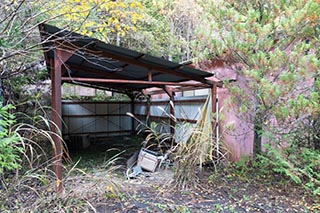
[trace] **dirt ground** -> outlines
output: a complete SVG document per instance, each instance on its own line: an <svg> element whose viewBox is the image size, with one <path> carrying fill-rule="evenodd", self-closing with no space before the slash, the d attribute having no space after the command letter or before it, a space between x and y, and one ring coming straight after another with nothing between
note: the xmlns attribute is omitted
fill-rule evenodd
<svg viewBox="0 0 320 213"><path fill-rule="evenodd" d="M2 189L1 208L9 212L96 212L101 213L158 212L195 213L235 212L320 212L320 198L308 195L302 187L286 182L276 177L263 177L248 179L229 172L213 175L212 168L206 168L199 180L199 187L183 191L172 188L174 168L160 169L153 173L144 173L133 179L126 179L125 168L126 161L140 144L139 140L133 147L131 142L123 147L123 141L119 140L117 148L113 142L112 147L120 150L112 149L102 143L98 143L90 149L82 152L78 152L72 157L76 163L79 159L78 164L68 165L69 169L65 171L64 183L64 193L57 196L52 185L45 184L37 178L27 179L24 183L25 187L14 187L11 193L4 194ZM108 158L120 152L119 159L112 164ZM130 151L121 153L121 149Z"/></svg>
<svg viewBox="0 0 320 213"><path fill-rule="evenodd" d="M200 179L200 188L181 191L172 188L173 174L173 168L164 170L160 169L154 173L144 173L147 175L140 175L134 179L127 180L124 174L126 170L122 167L121 172L117 171L113 177L104 178L104 170L98 172L92 171L88 173L87 184L87 192L92 193L94 190L96 193L86 198L93 205L97 212L203 212L320 212L320 207L319 198L311 197L306 194L304 189L295 185L285 184L278 182L275 177L272 181L268 178L253 179L249 180L234 176L233 174L212 176L212 170L203 173ZM130 151L123 154L124 158L121 164L124 166L125 162L136 148L136 146L127 146L126 149ZM81 184L80 192L85 193L85 182ZM102 150L100 147L94 150ZM134 143L139 146L139 142ZM96 151L94 151L96 157L97 156Z"/></svg>
<svg viewBox="0 0 320 213"><path fill-rule="evenodd" d="M237 179L226 179L219 177L208 184L208 175L203 175L202 180L201 188L183 191L179 191L172 189L170 183L173 177L173 172L170 170L161 170L154 173L148 173L148 176L141 175L135 179L126 180L120 177L113 177L114 181L117 182L119 190L114 196L110 192L99 198L91 199L92 204L96 209L97 212L202 212L298 212L319 212L319 207L315 198L306 196L301 188L290 186L285 187L281 186L276 183L271 183L266 185L255 181L241 181Z"/></svg>

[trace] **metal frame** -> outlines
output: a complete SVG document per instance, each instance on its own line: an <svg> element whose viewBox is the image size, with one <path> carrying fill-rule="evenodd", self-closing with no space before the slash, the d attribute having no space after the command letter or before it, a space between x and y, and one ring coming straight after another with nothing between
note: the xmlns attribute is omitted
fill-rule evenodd
<svg viewBox="0 0 320 213"><path fill-rule="evenodd" d="M61 114L61 85L65 82L69 82L74 84L87 83L91 86L108 89L118 89L124 93L128 94L131 99L131 111L134 112L134 92L142 92L142 90L153 86L157 87L167 93L170 98L170 113L174 116L174 93L179 90L201 88L212 88L212 112L216 113L216 94L217 86L221 86L222 82L216 82L209 80L204 77L193 75L187 72L186 65L180 64L173 68L168 69L156 64L151 64L147 61L143 61L146 55L141 53L139 57L131 58L110 52L106 52L93 48L101 41L91 41L90 45L79 46L79 44L74 41L66 39L58 34L48 36L48 32L41 31L41 35L43 42L43 48L47 65L50 72L52 87L52 120L54 124L52 127L53 134L52 136L55 146L53 150L53 170L56 175L56 188L58 193L63 192L62 181L62 142L61 131L62 127ZM98 57L102 57L119 61L125 64L121 67L125 68L131 65L138 66L148 70L147 76L142 79L129 79L113 72L108 73L88 66L85 63L77 69L88 74L99 74L101 77L81 77L73 76L69 73L68 68L78 66L68 62L71 57L80 53L86 52L81 56L86 58L86 54L90 57L94 56ZM162 73L171 76L177 76L188 82L162 81L155 81L154 77ZM141 89L134 89L131 85L143 85ZM175 122L171 117L170 122L171 127L175 126ZM146 110L150 110L150 103L147 102ZM171 128L171 133L174 134L174 128ZM54 54L54 57L50 56L50 52ZM40 31L44 26L40 25ZM92 48L92 43L96 42ZM216 126L215 121L212 126ZM159 58L159 61L165 61ZM152 71L156 71L155 75ZM193 80L193 82L188 81Z"/></svg>

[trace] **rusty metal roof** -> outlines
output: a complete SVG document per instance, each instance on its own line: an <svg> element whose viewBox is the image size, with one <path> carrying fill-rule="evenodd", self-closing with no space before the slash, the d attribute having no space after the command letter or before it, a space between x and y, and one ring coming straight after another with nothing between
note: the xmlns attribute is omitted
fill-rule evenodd
<svg viewBox="0 0 320 213"><path fill-rule="evenodd" d="M80 83L73 79L87 78L96 79L115 79L132 81L136 81L171 82L184 82L192 80L202 83L210 85L210 81L206 80L206 77L211 77L213 74L182 64L177 63L125 48L105 43L99 40L85 36L49 25L42 23L39 27L43 44L43 48L48 67L50 73L52 68L48 65L50 60L54 58L54 48L62 48L68 51L73 48L76 50L68 60L64 64L65 71L62 77L69 77L71 83ZM123 92L141 91L143 89L154 87L154 85L141 83L141 84L106 82L88 82L84 82L89 86ZM162 87L166 85L158 85L158 87Z"/></svg>

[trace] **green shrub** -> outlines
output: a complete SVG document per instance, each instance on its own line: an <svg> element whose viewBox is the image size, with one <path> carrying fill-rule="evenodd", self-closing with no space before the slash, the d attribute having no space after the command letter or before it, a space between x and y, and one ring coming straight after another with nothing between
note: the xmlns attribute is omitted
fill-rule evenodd
<svg viewBox="0 0 320 213"><path fill-rule="evenodd" d="M260 169L266 170L267 169L271 169L273 172L281 174L287 177L295 183L298 184L302 184L305 188L313 193L313 195L320 195L320 151L309 148L293 146L288 148L282 148L274 147L267 145L266 148L266 153L258 156L260 162L259 165Z"/></svg>
<svg viewBox="0 0 320 213"><path fill-rule="evenodd" d="M0 174L1 174L5 171L7 171L15 169L20 168L21 159L19 154L22 152L22 148L17 146L20 140L19 139L18 135L15 131L11 131L11 127L15 124L15 117L8 111L15 108L11 105L6 105L8 106L1 107L0 110L0 165Z"/></svg>

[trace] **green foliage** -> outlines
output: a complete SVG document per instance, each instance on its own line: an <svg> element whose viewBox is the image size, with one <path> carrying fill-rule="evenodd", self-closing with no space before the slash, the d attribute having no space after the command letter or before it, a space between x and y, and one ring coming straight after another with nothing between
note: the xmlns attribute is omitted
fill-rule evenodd
<svg viewBox="0 0 320 213"><path fill-rule="evenodd" d="M195 34L196 30L196 26L200 24L199 16L202 9L198 3L198 1L192 0L163 0L159 1L151 0L147 0L141 2L142 6L141 11L142 18L136 25L138 31L129 33L127 37L123 38L123 45L132 48L177 62L185 62L197 56L197 51L191 49L197 41Z"/></svg>
<svg viewBox="0 0 320 213"><path fill-rule="evenodd" d="M276 147L266 146L267 153L258 157L260 162L259 165L260 169L267 171L273 170L273 172L281 174L287 177L295 183L298 184L302 184L307 190L311 191L313 195L320 195L320 152L309 148L299 148L295 147L281 148Z"/></svg>
<svg viewBox="0 0 320 213"><path fill-rule="evenodd" d="M239 110L239 117L253 124L256 137L254 143L260 145L254 147L261 147L261 138L269 132L282 138L284 132L294 132L298 130L297 123L308 124L304 117L319 113L319 95L318 80L314 78L319 76L320 64L317 52L319 48L318 24L320 17L320 5L315 1L267 1L263 0L255 1L243 1L227 0L206 5L211 9L206 10L202 17L209 25L199 26L199 33L203 40L198 43L197 50L202 49L204 57L213 57L227 62L230 66L229 68L234 69L238 76L237 82L227 84L231 94L233 103ZM279 139L280 144L288 141ZM277 120L272 124L271 119Z"/></svg>
<svg viewBox="0 0 320 213"><path fill-rule="evenodd" d="M19 155L20 154L21 154L23 150L21 147L17 146L20 140L18 136L15 131L11 131L11 127L15 124L15 116L8 112L8 111L15 108L11 105L6 105L8 106L1 107L0 110L0 126L1 130L0 135L0 173L1 175L4 171L8 171L20 168L21 166L21 159Z"/></svg>
<svg viewBox="0 0 320 213"><path fill-rule="evenodd" d="M273 184L274 181L280 184L286 185L289 183L295 184L304 187L307 193L316 196L320 195L320 151L304 147L293 146L285 148L280 148L277 146L265 145L265 152L259 155L254 159L249 156L244 156L237 162L230 163L228 166L219 168L218 174L214 174L209 177L209 182L214 181L217 175L223 175L226 179L231 180L237 179L251 183L252 179L262 181L264 185Z"/></svg>

